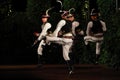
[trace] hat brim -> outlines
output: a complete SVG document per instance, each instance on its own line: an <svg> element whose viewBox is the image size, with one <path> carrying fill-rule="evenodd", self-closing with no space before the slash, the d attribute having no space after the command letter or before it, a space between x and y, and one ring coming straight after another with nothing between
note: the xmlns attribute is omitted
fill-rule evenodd
<svg viewBox="0 0 120 80"><path fill-rule="evenodd" d="M68 13L67 18L73 17L73 14L69 14Z"/></svg>
<svg viewBox="0 0 120 80"><path fill-rule="evenodd" d="M51 16L47 15L42 15L42 18L49 18Z"/></svg>
<svg viewBox="0 0 120 80"><path fill-rule="evenodd" d="M93 14L90 14L90 16L97 16L99 14L95 13L91 13Z"/></svg>
<svg viewBox="0 0 120 80"><path fill-rule="evenodd" d="M70 13L67 11L63 11L61 15L62 16L66 16Z"/></svg>

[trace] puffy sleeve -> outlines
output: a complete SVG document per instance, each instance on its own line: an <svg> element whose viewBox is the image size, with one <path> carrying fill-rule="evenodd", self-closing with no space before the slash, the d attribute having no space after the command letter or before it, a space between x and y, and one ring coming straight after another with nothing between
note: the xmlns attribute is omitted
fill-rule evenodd
<svg viewBox="0 0 120 80"><path fill-rule="evenodd" d="M58 36L58 33L61 29L66 23L66 21L64 20L60 20L58 23L56 28L54 32L53 31L53 36Z"/></svg>
<svg viewBox="0 0 120 80"><path fill-rule="evenodd" d="M93 23L91 20L90 22L88 22L86 33L88 37L89 36L91 35L91 31L90 33Z"/></svg>
<svg viewBox="0 0 120 80"><path fill-rule="evenodd" d="M74 21L72 24L72 32L75 36L76 35L75 30L75 28L79 26L79 22L78 21Z"/></svg>
<svg viewBox="0 0 120 80"><path fill-rule="evenodd" d="M51 24L50 23L46 23L43 28L40 35L39 34L38 40L40 40L45 36L46 36L48 29L52 28L51 27Z"/></svg>
<svg viewBox="0 0 120 80"><path fill-rule="evenodd" d="M103 27L102 28L104 32L107 30L105 22L101 21L100 21Z"/></svg>

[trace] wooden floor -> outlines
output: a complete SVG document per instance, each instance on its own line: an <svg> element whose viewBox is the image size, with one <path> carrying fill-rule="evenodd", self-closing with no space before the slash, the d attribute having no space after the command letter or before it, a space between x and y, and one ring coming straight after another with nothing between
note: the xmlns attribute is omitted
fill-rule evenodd
<svg viewBox="0 0 120 80"><path fill-rule="evenodd" d="M100 65L86 64L82 64L76 65L74 66L75 70L74 68L74 73L72 75L68 75L68 71L66 65L63 64L59 65L55 64L57 65L50 65L46 64L41 67L36 66L38 65L0 65L0 80L11 80L9 79L16 80L120 80L120 71L116 71L107 67L104 65Z"/></svg>

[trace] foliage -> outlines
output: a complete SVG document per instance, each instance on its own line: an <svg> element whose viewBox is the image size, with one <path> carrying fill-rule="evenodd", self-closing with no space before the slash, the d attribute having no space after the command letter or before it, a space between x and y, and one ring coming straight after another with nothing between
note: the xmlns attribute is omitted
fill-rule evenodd
<svg viewBox="0 0 120 80"><path fill-rule="evenodd" d="M43 13L44 12L50 7L50 1L48 0L28 0L27 3L27 11L26 11L28 18L29 19L38 25L39 23L40 25L39 21L40 23L40 17ZM46 6L46 4L47 4L47 5Z"/></svg>
<svg viewBox="0 0 120 80"><path fill-rule="evenodd" d="M120 63L120 59L119 61L120 56L119 51L120 49L119 44L120 46L119 40L120 42L120 27L119 29L120 23L119 25L120 19L120 11L116 12L115 7L115 0L108 0L110 1L102 0L98 0L98 4L100 9L101 14L101 18L103 18L106 23L107 27L107 33L105 34L105 38L104 45L103 56L101 58L101 62L110 66L115 66L113 65L117 64L117 67Z"/></svg>
<svg viewBox="0 0 120 80"><path fill-rule="evenodd" d="M88 12L89 6L88 0L64 0L64 4L63 5L65 10L69 10L71 8L75 8L76 9L75 14L77 20L81 22L85 22L88 18L85 17L88 16Z"/></svg>
<svg viewBox="0 0 120 80"><path fill-rule="evenodd" d="M49 0L27 0L27 6L26 11L22 12L23 11L19 12L13 10L11 0L2 0L4 1L0 3L0 21L1 19L0 26L0 38L2 42L0 47L4 48L7 47L7 50L6 49L2 49L2 52L8 53L7 55L17 55L15 56L22 55L33 55L35 52L34 53L30 52L32 49L26 48L27 46L31 45L33 40L35 39L32 34L35 31L40 31L41 20L40 19L41 15L49 8L51 7L51 1ZM119 61L120 56L119 51L120 53L120 46L119 48L120 42L120 27L119 29L120 23L119 25L120 19L120 11L116 12L115 9L115 0L97 0L98 7L100 10L101 15L100 18L104 20L106 23L107 27L107 31L104 36L105 36L104 41L102 47L101 55L100 59L100 63L102 64L106 64L112 66L120 63L120 59ZM74 14L75 14L75 16L76 20L80 22L80 24L79 28L82 28L85 32L87 21L88 23L89 17L89 0L64 0L63 5L65 10L69 10L71 8L75 8L76 10ZM74 51L77 63L91 63L93 62L89 60L92 60L95 56L95 45L93 44L89 44L92 46L90 52L86 50L86 46L85 46L83 38L84 36L77 35L76 42L75 41ZM51 22L53 30L55 29L57 23L60 19L60 13L50 11L52 12L49 13L51 17L49 20ZM13 54L12 54L9 52L6 51L8 50L11 51L13 50ZM16 50L14 50L14 46L16 46ZM28 49L30 50L29 52ZM6 57L6 54L4 54L5 55ZM19 53L18 51L19 49Z"/></svg>
<svg viewBox="0 0 120 80"><path fill-rule="evenodd" d="M114 32L113 35L110 40L109 39L110 44L108 48L109 49L110 49L109 53L111 53L111 61L110 65L112 65L112 66L116 64L120 66L120 59L119 61L120 56L119 51L120 53L120 46L119 48L120 42L119 44L120 38L120 27L119 29L120 23L119 25L120 18L120 14L119 16L120 12L120 11L116 13L112 16L113 18L112 19L113 23L112 27L114 28ZM114 41L114 45L113 43Z"/></svg>

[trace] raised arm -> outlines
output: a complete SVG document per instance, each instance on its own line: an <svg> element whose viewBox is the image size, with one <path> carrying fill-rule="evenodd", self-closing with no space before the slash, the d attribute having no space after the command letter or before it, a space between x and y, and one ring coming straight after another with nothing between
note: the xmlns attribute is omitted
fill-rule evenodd
<svg viewBox="0 0 120 80"><path fill-rule="evenodd" d="M46 36L48 29L52 28L51 27L51 24L50 23L46 23L44 26L44 27L41 32L41 33L38 38L38 40L40 40L44 37Z"/></svg>
<svg viewBox="0 0 120 80"><path fill-rule="evenodd" d="M101 21L100 21L103 27L102 28L104 32L107 31L107 30L105 22Z"/></svg>
<svg viewBox="0 0 120 80"><path fill-rule="evenodd" d="M57 38L58 34L58 33L61 29L66 23L66 21L64 20L60 20L62 21L58 21L60 22L58 23L56 28L54 32L53 31L53 36L56 36Z"/></svg>
<svg viewBox="0 0 120 80"><path fill-rule="evenodd" d="M91 36L92 35L91 30L92 25L93 25L92 21L90 21L87 26L86 34L87 36Z"/></svg>

